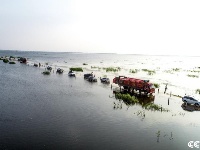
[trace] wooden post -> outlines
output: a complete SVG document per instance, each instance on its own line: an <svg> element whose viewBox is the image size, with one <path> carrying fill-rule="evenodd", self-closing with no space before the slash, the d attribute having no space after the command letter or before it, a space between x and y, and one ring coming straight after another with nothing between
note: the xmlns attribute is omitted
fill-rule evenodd
<svg viewBox="0 0 200 150"><path fill-rule="evenodd" d="M169 97L168 99L168 106L169 104Z"/></svg>

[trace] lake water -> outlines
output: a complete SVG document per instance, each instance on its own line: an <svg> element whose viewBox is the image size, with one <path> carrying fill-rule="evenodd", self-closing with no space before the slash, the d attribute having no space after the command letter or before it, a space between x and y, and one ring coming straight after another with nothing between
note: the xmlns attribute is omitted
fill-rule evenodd
<svg viewBox="0 0 200 150"><path fill-rule="evenodd" d="M9 51L0 51L0 56L23 56L28 58L28 64L21 64L17 62L15 65L7 64L0 60L0 145L0 149L5 149L9 150L16 149L114 149L167 149L189 149L188 144L189 141L200 141L200 122L199 111L192 106L182 107L182 99L175 96L169 97L170 92L175 95L194 94L196 89L200 88L199 85L200 81L198 77L194 78L186 76L190 74L199 76L200 61L199 57L161 56L128 55L106 54L65 53L31 52ZM109 85L101 84L98 78L106 75L112 80L113 76L123 75L145 79L160 84L160 93L156 91L154 99L149 100L170 110L169 112L152 111L146 110L139 105L128 106L121 101L117 100L113 97L113 92ZM52 66L54 70L59 67L65 70L64 74L51 73L51 75L47 76L41 74L45 67L33 67L33 63L40 63L43 65L47 64ZM84 73L77 73L76 79L68 77L67 73L70 67L83 67ZM98 79L98 83L91 83L83 79L83 74L93 72ZM140 71L135 74L130 73L128 69L149 69L157 71L154 75L148 75L145 71ZM103 69L91 68L92 65L100 68L107 67L120 67L122 71L116 72L107 72ZM168 87L167 94L163 94L165 83L168 83ZM174 68L179 68L179 71L170 71ZM113 84L114 88L118 86ZM89 65L82 65L86 63ZM190 72L193 70L197 72Z"/></svg>

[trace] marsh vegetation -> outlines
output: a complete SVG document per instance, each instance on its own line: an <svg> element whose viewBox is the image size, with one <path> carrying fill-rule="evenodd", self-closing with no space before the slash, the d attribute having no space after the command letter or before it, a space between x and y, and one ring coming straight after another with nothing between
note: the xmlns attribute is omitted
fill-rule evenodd
<svg viewBox="0 0 200 150"><path fill-rule="evenodd" d="M136 98L138 97L132 96L129 94L116 93L115 96L116 99L120 99L129 104L132 104L139 103L139 100Z"/></svg>
<svg viewBox="0 0 200 150"><path fill-rule="evenodd" d="M119 67L106 67L108 68L102 68L107 71L105 72L116 72L121 70L121 68Z"/></svg>
<svg viewBox="0 0 200 150"><path fill-rule="evenodd" d="M73 67L69 69L72 71L83 72L83 69L80 67Z"/></svg>
<svg viewBox="0 0 200 150"><path fill-rule="evenodd" d="M49 71L45 71L41 73L44 75L50 75L50 72Z"/></svg>
<svg viewBox="0 0 200 150"><path fill-rule="evenodd" d="M130 94L126 93L127 94L119 93L115 93L115 97L116 99L123 100L124 103L128 105L140 104L138 103L140 103L139 99L135 96L131 96ZM151 103L147 103L143 104L142 102L142 107L146 109L146 110L159 111L170 111L167 109L163 108L163 107L156 104L149 102Z"/></svg>
<svg viewBox="0 0 200 150"><path fill-rule="evenodd" d="M155 70L143 69L142 70L142 71L147 72L148 75L152 75L156 73L156 71Z"/></svg>
<svg viewBox="0 0 200 150"><path fill-rule="evenodd" d="M17 64L14 62L9 62L9 64Z"/></svg>
<svg viewBox="0 0 200 150"><path fill-rule="evenodd" d="M180 71L180 68L172 68L172 71L176 72Z"/></svg>
<svg viewBox="0 0 200 150"><path fill-rule="evenodd" d="M91 66L91 69L99 69L100 71L101 67L97 66Z"/></svg>
<svg viewBox="0 0 200 150"><path fill-rule="evenodd" d="M10 61L7 59L3 59L4 64L5 63L8 63Z"/></svg>
<svg viewBox="0 0 200 150"><path fill-rule="evenodd" d="M199 76L197 75L188 74L187 76L190 77L195 78L199 78Z"/></svg>
<svg viewBox="0 0 200 150"><path fill-rule="evenodd" d="M159 88L160 86L160 84L156 83L153 84L155 88Z"/></svg>
<svg viewBox="0 0 200 150"><path fill-rule="evenodd" d="M196 89L195 93L196 92L198 94L200 94L200 89Z"/></svg>
<svg viewBox="0 0 200 150"><path fill-rule="evenodd" d="M139 72L139 69L130 69L129 73L130 72L131 73L135 73Z"/></svg>

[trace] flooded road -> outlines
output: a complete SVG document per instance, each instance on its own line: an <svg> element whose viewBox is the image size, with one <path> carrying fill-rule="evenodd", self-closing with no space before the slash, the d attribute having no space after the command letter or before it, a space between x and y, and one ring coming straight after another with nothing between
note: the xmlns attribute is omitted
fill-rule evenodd
<svg viewBox="0 0 200 150"><path fill-rule="evenodd" d="M18 63L14 65L5 64L0 60L0 85L0 140L0 149L83 149L168 149L189 149L188 142L192 140L196 141L200 140L199 133L200 129L199 110L191 106L184 106L181 98L169 95L170 89L164 95L164 86L161 85L159 93L156 91L154 99L143 99L143 102L150 101L169 110L169 112L154 111L146 110L139 104L129 106L124 103L114 98L113 92L109 86L100 82L99 77L105 74L101 72L95 72L98 79L98 83L91 83L83 79L83 73L77 73L76 78L68 77L67 72L61 74L52 73L48 77L41 74L44 68L39 68ZM108 73L108 76L114 76L114 72L112 75ZM113 84L113 88L118 86Z"/></svg>

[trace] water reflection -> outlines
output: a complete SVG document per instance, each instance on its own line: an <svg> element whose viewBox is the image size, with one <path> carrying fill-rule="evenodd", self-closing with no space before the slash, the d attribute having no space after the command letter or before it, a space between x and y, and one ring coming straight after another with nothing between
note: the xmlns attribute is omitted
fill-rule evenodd
<svg viewBox="0 0 200 150"><path fill-rule="evenodd" d="M194 105L190 105L185 103L184 102L181 106L183 110L189 111L193 112L191 111L200 111L200 107Z"/></svg>
<svg viewBox="0 0 200 150"><path fill-rule="evenodd" d="M139 100L139 102L142 106L147 104L150 103L154 103L155 97L154 95L144 96L146 95L133 95L136 96Z"/></svg>

